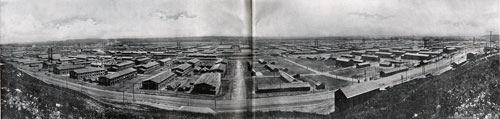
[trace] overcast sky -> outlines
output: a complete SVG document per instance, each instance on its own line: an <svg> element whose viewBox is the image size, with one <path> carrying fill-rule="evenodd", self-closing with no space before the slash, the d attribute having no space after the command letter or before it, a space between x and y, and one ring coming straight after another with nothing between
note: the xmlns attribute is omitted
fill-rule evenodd
<svg viewBox="0 0 500 119"><path fill-rule="evenodd" d="M89 38L127 38L160 37L209 36L250 36L250 29L249 13L246 8L245 0L0 0L1 13L0 24L1 35L0 43L57 40ZM255 36L354 36L358 35L371 36L414 35L457 35L468 36L483 35L491 31L498 33L499 25L499 0L254 0L253 7L253 28Z"/></svg>
<svg viewBox="0 0 500 119"><path fill-rule="evenodd" d="M311 0L256 0L255 6L256 13L254 22L257 36L347 36L366 35L370 36L413 35L481 35L488 34L490 30L498 33L499 25L500 21L499 16L499 0L319 0L322 2L311 2Z"/></svg>

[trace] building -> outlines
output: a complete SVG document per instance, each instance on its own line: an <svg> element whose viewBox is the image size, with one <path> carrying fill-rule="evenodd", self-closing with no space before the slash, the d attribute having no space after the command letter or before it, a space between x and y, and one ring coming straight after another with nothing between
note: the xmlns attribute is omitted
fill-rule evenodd
<svg viewBox="0 0 500 119"><path fill-rule="evenodd" d="M322 82L311 80L315 82L312 82L315 86L316 89L326 89L326 87L324 83Z"/></svg>
<svg viewBox="0 0 500 119"><path fill-rule="evenodd" d="M221 84L221 74L219 73L204 73L206 74L202 74L196 81L193 88L192 93L205 94L217 95L219 92Z"/></svg>
<svg viewBox="0 0 500 119"><path fill-rule="evenodd" d="M37 61L29 60L27 61L21 62L22 65L31 68L29 69L34 69L38 70L42 69L43 65L43 61Z"/></svg>
<svg viewBox="0 0 500 119"><path fill-rule="evenodd" d="M215 58L218 56L212 53L214 52L204 51L200 53L192 53L187 55L188 57L195 58L203 58L201 59L210 58Z"/></svg>
<svg viewBox="0 0 500 119"><path fill-rule="evenodd" d="M280 79L288 83L299 82L303 82L293 77L289 74L285 72L281 71L279 71L280 77Z"/></svg>
<svg viewBox="0 0 500 119"><path fill-rule="evenodd" d="M179 79L179 78L176 80L174 80L168 83L166 87L167 90L173 90L180 89L177 91L188 91L184 89L186 89L189 87L183 88L183 86L185 86L189 81L186 79Z"/></svg>
<svg viewBox="0 0 500 119"><path fill-rule="evenodd" d="M380 77L385 77L396 74L397 73L407 71L409 68L405 66L401 66L403 67L394 68L387 70L380 71Z"/></svg>
<svg viewBox="0 0 500 119"><path fill-rule="evenodd" d="M226 64L216 64L210 68L211 73L212 72L216 72L221 73L221 74L223 78L226 73L227 68L226 70Z"/></svg>
<svg viewBox="0 0 500 119"><path fill-rule="evenodd" d="M378 64L380 65L378 66L385 67L390 67L393 65L389 62L382 62Z"/></svg>
<svg viewBox="0 0 500 119"><path fill-rule="evenodd" d="M95 81L100 77L106 75L106 70L105 70L101 68L95 68L92 67L88 68L79 69L71 71L70 72L70 78L81 80L86 80Z"/></svg>
<svg viewBox="0 0 500 119"><path fill-rule="evenodd" d="M184 63L184 64L179 65L173 68L172 71L173 72L179 76L185 76L187 75L194 70L191 64Z"/></svg>
<svg viewBox="0 0 500 119"><path fill-rule="evenodd" d="M352 55L360 56L366 53L364 52L366 51L352 51L351 54Z"/></svg>
<svg viewBox="0 0 500 119"><path fill-rule="evenodd" d="M379 51L378 49L368 49L367 51L366 49L366 54L371 55L372 55Z"/></svg>
<svg viewBox="0 0 500 119"><path fill-rule="evenodd" d="M172 80L175 80L176 76L173 72L169 71L164 71L166 72L160 72L162 73L153 76L149 78L148 78L142 82L142 89L157 90L158 90L167 85L168 82Z"/></svg>
<svg viewBox="0 0 500 119"><path fill-rule="evenodd" d="M379 61L380 60L379 56L373 55L362 55L361 58L362 60L369 61Z"/></svg>
<svg viewBox="0 0 500 119"><path fill-rule="evenodd" d="M356 64L356 68L362 68L371 66L372 65L368 62L364 62L362 63L358 63Z"/></svg>
<svg viewBox="0 0 500 119"><path fill-rule="evenodd" d="M266 64L264 67L268 69L269 71L273 72L277 72L281 70L288 71L286 70L288 69L284 68L271 64Z"/></svg>
<svg viewBox="0 0 500 119"><path fill-rule="evenodd" d="M139 58L135 60L135 64L137 65L150 63L149 62L152 60L149 58L145 57L143 58Z"/></svg>
<svg viewBox="0 0 500 119"><path fill-rule="evenodd" d="M161 68L159 64L160 63L154 62L149 62L149 63L141 65L140 65L137 67L138 71L138 73L143 74L151 73L152 72L160 68Z"/></svg>
<svg viewBox="0 0 500 119"><path fill-rule="evenodd" d="M390 63L394 65L394 66L398 66L404 63L403 61L399 60L385 60L385 61Z"/></svg>
<svg viewBox="0 0 500 119"><path fill-rule="evenodd" d="M356 59L352 59L353 63L361 63L366 62L364 60Z"/></svg>
<svg viewBox="0 0 500 119"><path fill-rule="evenodd" d="M351 59L355 57L354 55L344 54L343 55L339 56L343 58L347 58Z"/></svg>
<svg viewBox="0 0 500 119"><path fill-rule="evenodd" d="M256 88L257 88L257 93L262 93L277 92L281 92L298 91L310 91L311 89L311 84L307 82L297 82L293 83L278 83L270 84L264 83L258 84Z"/></svg>
<svg viewBox="0 0 500 119"><path fill-rule="evenodd" d="M117 64L112 65L108 70L111 71L119 71L125 69L127 69L135 66L133 65L136 64L132 61L124 61L126 62L122 62Z"/></svg>
<svg viewBox="0 0 500 119"><path fill-rule="evenodd" d="M39 66L41 67L43 62L44 61L39 61L27 60L29 61L25 61L21 62L21 64L26 66L30 66L30 67L34 65Z"/></svg>
<svg viewBox="0 0 500 119"><path fill-rule="evenodd" d="M393 57L392 53L388 52L376 52L375 55L380 57L381 58L392 58Z"/></svg>
<svg viewBox="0 0 500 119"><path fill-rule="evenodd" d="M443 49L443 52L446 53L452 53L459 50L455 49L457 48L451 47L447 47Z"/></svg>
<svg viewBox="0 0 500 119"><path fill-rule="evenodd" d="M193 88L194 83L191 82L187 79L182 80L180 81L181 83L177 89L177 91L185 92L191 90L192 86Z"/></svg>
<svg viewBox="0 0 500 119"><path fill-rule="evenodd" d="M177 54L175 53L152 53L152 58L156 60L161 59L172 58L177 57Z"/></svg>
<svg viewBox="0 0 500 119"><path fill-rule="evenodd" d="M410 60L429 60L431 57L429 55L423 54L409 53L405 53L401 58L401 59Z"/></svg>
<svg viewBox="0 0 500 119"><path fill-rule="evenodd" d="M166 58L164 59L158 60L158 62L160 65L161 66L171 66L173 64L173 60L170 58Z"/></svg>
<svg viewBox="0 0 500 119"><path fill-rule="evenodd" d="M193 67L199 66L201 62L199 59L195 58L193 59L189 60L185 63L191 64Z"/></svg>
<svg viewBox="0 0 500 119"><path fill-rule="evenodd" d="M457 68L465 64L466 62L467 64L467 59L458 59L458 61L454 61L451 65L453 68Z"/></svg>
<svg viewBox="0 0 500 119"><path fill-rule="evenodd" d="M60 65L53 68L54 75L55 74L67 74L71 71L84 68L86 67L83 65Z"/></svg>
<svg viewBox="0 0 500 119"><path fill-rule="evenodd" d="M398 50L391 50L393 51L389 51L393 54L394 54L395 57L398 57L406 53L406 51Z"/></svg>
<svg viewBox="0 0 500 119"><path fill-rule="evenodd" d="M334 94L335 95L334 97L335 105L338 109L339 112L343 111L358 104L362 104L364 102L368 100L380 91L378 86L372 83L367 83L363 84L362 88L354 86L350 86L338 89Z"/></svg>
<svg viewBox="0 0 500 119"><path fill-rule="evenodd" d="M423 54L428 55L432 57L436 57L441 55L443 53L441 52L436 51L432 52L419 52L419 54Z"/></svg>
<svg viewBox="0 0 500 119"><path fill-rule="evenodd" d="M137 57L144 56L148 53L147 52L141 51L118 51L115 55L115 56L124 57Z"/></svg>
<svg viewBox="0 0 500 119"><path fill-rule="evenodd" d="M414 49L403 49L403 51L406 51L408 53L416 53L420 52L420 50Z"/></svg>
<svg viewBox="0 0 500 119"><path fill-rule="evenodd" d="M128 69L121 70L118 72L111 74L106 75L102 77L99 77L99 83L100 85L104 85L109 86L119 82L122 80L129 80L135 78L137 74L137 70L132 68L128 68Z"/></svg>
<svg viewBox="0 0 500 119"><path fill-rule="evenodd" d="M388 52L392 49L388 48L380 48L379 51L382 52Z"/></svg>
<svg viewBox="0 0 500 119"><path fill-rule="evenodd" d="M228 64L228 60L226 59L221 58L219 59L214 63L217 64L226 64L227 65Z"/></svg>
<svg viewBox="0 0 500 119"><path fill-rule="evenodd" d="M346 58L342 58L338 57L340 58L336 58L336 63L334 63L338 66L345 67L353 66L354 64L352 60Z"/></svg>
<svg viewBox="0 0 500 119"><path fill-rule="evenodd" d="M234 50L232 45L221 45L217 46L217 49L215 50L219 51L223 51Z"/></svg>
<svg viewBox="0 0 500 119"><path fill-rule="evenodd" d="M258 63L262 64L266 64L267 62L263 59L258 59Z"/></svg>
<svg viewBox="0 0 500 119"><path fill-rule="evenodd" d="M54 72L53 71L56 66L56 62L52 62L46 61L42 64L42 68L44 69L48 69L50 72Z"/></svg>

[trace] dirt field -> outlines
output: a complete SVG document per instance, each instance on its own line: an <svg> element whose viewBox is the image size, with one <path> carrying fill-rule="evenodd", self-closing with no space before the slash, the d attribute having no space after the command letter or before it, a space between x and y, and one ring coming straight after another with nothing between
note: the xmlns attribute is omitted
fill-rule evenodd
<svg viewBox="0 0 500 119"><path fill-rule="evenodd" d="M296 62L313 69L323 72L330 71L341 68L342 67L336 67L335 65L335 61L331 60L315 60L307 59L304 57L299 58L296 56L291 56L287 58L295 62Z"/></svg>
<svg viewBox="0 0 500 119"><path fill-rule="evenodd" d="M287 83L285 82L278 77L257 77L255 78L256 84L274 84L283 83Z"/></svg>
<svg viewBox="0 0 500 119"><path fill-rule="evenodd" d="M287 73L292 74L305 74L312 73L312 72L308 70L298 66L283 59L285 58L281 57L265 56L264 56L260 57L255 58L257 59L262 59L267 60L265 61L269 63L271 62L275 62L275 65L288 69ZM263 64L255 63L254 62L254 67L256 71L260 71L265 75L271 75L274 73L269 73L269 70L265 69Z"/></svg>
<svg viewBox="0 0 500 119"><path fill-rule="evenodd" d="M349 77L353 78L364 79L365 75L365 69L366 71L366 76L369 77L373 77L378 78L379 76L379 72L385 69L391 69L389 68L382 68L375 66L369 66L371 67L358 68L350 67L352 68L347 68L339 70L332 72L330 72L330 74L342 76Z"/></svg>

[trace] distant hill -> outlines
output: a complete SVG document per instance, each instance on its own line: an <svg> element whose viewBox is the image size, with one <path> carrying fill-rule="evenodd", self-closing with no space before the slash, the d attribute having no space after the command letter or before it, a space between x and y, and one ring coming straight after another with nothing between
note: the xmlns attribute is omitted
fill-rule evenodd
<svg viewBox="0 0 500 119"><path fill-rule="evenodd" d="M491 39L496 39L497 42L499 38L500 40L500 35L496 34L495 34L491 36L493 38ZM484 35L479 38L481 39L488 40L490 37L490 35Z"/></svg>

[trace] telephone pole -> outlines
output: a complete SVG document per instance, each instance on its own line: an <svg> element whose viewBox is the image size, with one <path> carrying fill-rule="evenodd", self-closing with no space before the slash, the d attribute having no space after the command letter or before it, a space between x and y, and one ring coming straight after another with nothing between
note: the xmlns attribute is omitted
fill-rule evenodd
<svg viewBox="0 0 500 119"><path fill-rule="evenodd" d="M490 40L489 43L490 45L489 46L491 49L492 41L492 31L490 31L489 40ZM491 52L491 51L490 50L490 52Z"/></svg>
<svg viewBox="0 0 500 119"><path fill-rule="evenodd" d="M135 102L135 84L134 82L132 87L133 91L132 89L133 96L133 102Z"/></svg>
<svg viewBox="0 0 500 119"><path fill-rule="evenodd" d="M122 94L122 101L124 104L125 100L124 96L125 94L125 90L124 86L123 81L121 82L123 91Z"/></svg>

